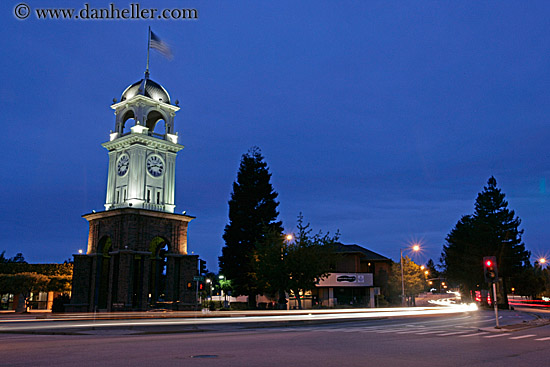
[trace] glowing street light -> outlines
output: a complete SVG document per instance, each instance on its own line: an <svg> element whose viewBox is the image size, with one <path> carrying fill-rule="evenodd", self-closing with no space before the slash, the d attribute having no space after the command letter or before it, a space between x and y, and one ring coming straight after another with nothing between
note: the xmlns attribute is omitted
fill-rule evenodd
<svg viewBox="0 0 550 367"><path fill-rule="evenodd" d="M541 258L538 260L540 264L544 264L548 261L544 258Z"/></svg>
<svg viewBox="0 0 550 367"><path fill-rule="evenodd" d="M403 262L403 249L400 249L400 253L401 271L402 291L402 306L405 306L405 292L404 281ZM420 250L420 246L418 244L414 244L411 249L416 252L417 252Z"/></svg>
<svg viewBox="0 0 550 367"><path fill-rule="evenodd" d="M291 241L295 238L294 237L292 234L287 234L285 237L286 240L290 242Z"/></svg>

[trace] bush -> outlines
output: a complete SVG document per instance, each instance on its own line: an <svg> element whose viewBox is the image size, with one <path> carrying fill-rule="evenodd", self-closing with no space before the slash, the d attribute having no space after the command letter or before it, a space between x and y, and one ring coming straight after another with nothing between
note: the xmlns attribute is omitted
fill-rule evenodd
<svg viewBox="0 0 550 367"><path fill-rule="evenodd" d="M230 309L233 310L247 310L248 308L248 303L244 302L231 302L230 305Z"/></svg>
<svg viewBox="0 0 550 367"><path fill-rule="evenodd" d="M376 298L376 303L377 307L388 307L390 304L383 295L377 295Z"/></svg>

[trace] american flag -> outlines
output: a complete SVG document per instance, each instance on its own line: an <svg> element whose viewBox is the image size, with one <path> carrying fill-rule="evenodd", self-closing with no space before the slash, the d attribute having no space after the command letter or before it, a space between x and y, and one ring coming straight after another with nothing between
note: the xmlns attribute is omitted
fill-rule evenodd
<svg viewBox="0 0 550 367"><path fill-rule="evenodd" d="M172 59L173 57L171 50L168 44L163 41L155 34L151 31L150 38L150 47L156 50L168 59Z"/></svg>

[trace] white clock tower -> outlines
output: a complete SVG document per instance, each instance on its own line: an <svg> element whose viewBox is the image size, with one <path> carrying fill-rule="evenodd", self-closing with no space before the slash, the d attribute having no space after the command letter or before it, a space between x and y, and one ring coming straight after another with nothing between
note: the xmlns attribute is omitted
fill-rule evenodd
<svg viewBox="0 0 550 367"><path fill-rule="evenodd" d="M128 207L173 213L175 206L175 163L177 152L184 148L178 144L178 135L173 130L173 122L176 112L181 108L171 103L169 94L161 85L151 80L147 71L143 79L133 84L123 92L120 102L116 101L111 107L115 112L116 118L115 131L110 133L110 141L102 144L109 152L109 165L105 209L110 210Z"/></svg>
<svg viewBox="0 0 550 367"><path fill-rule="evenodd" d="M89 222L88 244L86 254L74 254L73 286L70 310L91 312L97 310L117 311L128 310L146 310L154 308L170 308L176 310L194 309L196 305L196 285L193 280L197 273L198 255L188 254L187 247L188 224L195 217L175 213L175 167L176 155L184 147L178 143L178 136L173 127L175 113L181 108L171 102L168 92L160 85L150 79L147 70L144 78L125 89L119 102L115 100L112 106L116 117L115 130L110 135L110 140L102 145L108 150L109 160L105 211L88 213L82 216Z"/></svg>

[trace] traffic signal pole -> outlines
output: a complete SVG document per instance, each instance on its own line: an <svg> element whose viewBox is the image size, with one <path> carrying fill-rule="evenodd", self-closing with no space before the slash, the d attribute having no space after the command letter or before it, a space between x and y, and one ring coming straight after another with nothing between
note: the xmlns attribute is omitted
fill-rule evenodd
<svg viewBox="0 0 550 367"><path fill-rule="evenodd" d="M195 310L198 310L199 298L198 293L199 295L199 282L197 279L196 284L196 293L195 306Z"/></svg>
<svg viewBox="0 0 550 367"><path fill-rule="evenodd" d="M498 280L498 270L495 256L487 256L483 258L483 262L484 274L485 281L492 285L493 291L493 302L495 314L496 324L496 329L500 328L499 324L498 315L497 295L496 288L496 283Z"/></svg>
<svg viewBox="0 0 550 367"><path fill-rule="evenodd" d="M496 286L496 282L494 282L492 283L493 289L493 303L494 307L496 324L496 328L498 329L500 328L499 323L498 310L497 299Z"/></svg>

